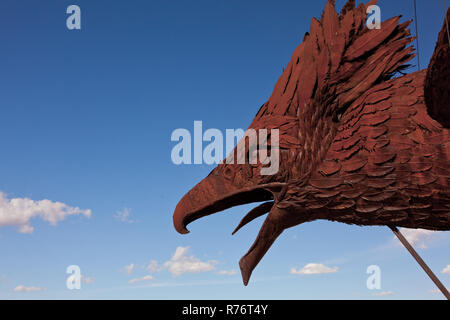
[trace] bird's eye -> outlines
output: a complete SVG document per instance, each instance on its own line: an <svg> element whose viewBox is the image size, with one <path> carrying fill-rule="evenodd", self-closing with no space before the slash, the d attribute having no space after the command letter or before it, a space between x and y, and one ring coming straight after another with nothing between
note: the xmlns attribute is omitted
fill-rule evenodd
<svg viewBox="0 0 450 320"><path fill-rule="evenodd" d="M226 167L223 173L224 177L227 179L232 179L233 177L233 171L230 167Z"/></svg>

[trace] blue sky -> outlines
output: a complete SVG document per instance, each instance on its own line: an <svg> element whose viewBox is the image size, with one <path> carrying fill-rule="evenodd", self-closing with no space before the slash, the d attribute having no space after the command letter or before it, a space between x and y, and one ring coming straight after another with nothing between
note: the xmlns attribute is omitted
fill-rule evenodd
<svg viewBox="0 0 450 320"><path fill-rule="evenodd" d="M291 54L303 37L313 16L319 17L326 1L220 1L216 0L172 1L3 0L0 4L0 37L3 46L0 52L0 121L1 147L0 185L2 210L11 210L11 199L24 206L27 198L36 201L47 199L52 203L28 202L28 208L42 207L59 212L57 201L64 204L75 213L53 225L41 217L32 218L21 233L16 223L0 221L0 299L96 298L129 299L367 299L393 298L402 299L442 299L441 294L429 292L436 288L405 250L394 241L392 232L386 227L358 227L322 221L312 222L287 230L277 241L256 269L248 287L242 286L237 262L252 244L262 221L258 220L231 237L231 232L251 206L237 207L198 221L190 226L191 233L184 236L177 234L172 225L172 214L178 199L213 168L206 165L174 165L169 155L175 143L170 141L171 132L179 127L192 130L194 120L202 120L204 128L246 128L261 105L266 101ZM442 3L418 0L419 27L422 68L428 64L444 17ZM450 287L450 274L441 273L450 262L450 236L443 233L416 235L418 250L446 285ZM385 1L379 1L383 20L401 13L404 21L413 17L413 1ZM86 281L80 290L67 290L66 285L66 267L78 264ZM73 3L79 5L82 13L82 30L66 29L66 8ZM322 264L338 272L313 275L290 274L291 268L300 269L310 263ZM374 264L380 266L382 273L381 290L368 290L366 268ZM182 272L183 263L199 266L198 273ZM157 261L156 270L147 270L151 260ZM124 267L131 264L135 266L129 275ZM339 10L345 1L336 1Z"/></svg>

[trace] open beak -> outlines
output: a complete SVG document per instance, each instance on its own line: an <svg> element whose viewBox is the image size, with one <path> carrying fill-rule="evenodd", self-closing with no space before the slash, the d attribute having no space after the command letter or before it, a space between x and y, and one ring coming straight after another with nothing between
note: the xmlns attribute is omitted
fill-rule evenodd
<svg viewBox="0 0 450 320"><path fill-rule="evenodd" d="M258 217L270 212L270 213L262 227L255 242L249 251L240 261L240 266L244 283L246 285L254 268L261 259L278 236L282 231L279 224L274 225L269 221L273 219L272 209L278 193L283 187L285 183L271 183L251 186L239 187L223 177L215 169L203 180L193 188L179 201L174 212L173 219L174 227L179 233L184 234L189 232L186 227L188 224L200 218L235 206L257 202L265 202L250 211L242 220L233 233L233 234L243 226Z"/></svg>
<svg viewBox="0 0 450 320"><path fill-rule="evenodd" d="M216 170L213 170L207 177L194 187L180 200L175 209L173 216L173 221L175 229L181 234L185 234L189 232L185 227L190 223L200 218L235 206L257 202L269 201L274 199L274 193L277 189L281 189L284 184L280 183L272 183L252 186L240 187L236 186L228 180L217 174Z"/></svg>

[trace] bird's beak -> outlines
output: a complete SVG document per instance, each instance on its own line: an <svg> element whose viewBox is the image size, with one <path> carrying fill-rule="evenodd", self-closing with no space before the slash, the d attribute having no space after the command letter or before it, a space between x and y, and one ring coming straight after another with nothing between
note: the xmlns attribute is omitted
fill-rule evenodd
<svg viewBox="0 0 450 320"><path fill-rule="evenodd" d="M173 217L173 222L176 230L180 233L185 234L189 232L186 227L190 223L202 217L236 206L256 202L265 202L253 209L244 217L235 230L233 234L243 226L258 217L270 212L259 233L255 242L246 255L243 256L240 262L240 266L244 284L247 285L249 279L253 270L274 241L283 230L279 215L274 205L277 200L278 195L285 185L285 183L274 182L265 184L254 183L251 179L246 180L245 186L240 186L235 184L232 179L227 179L224 175L228 168L218 166L203 180L188 192L180 201L177 205ZM243 169L241 168L233 167L232 169Z"/></svg>
<svg viewBox="0 0 450 320"><path fill-rule="evenodd" d="M180 233L185 234L189 232L186 227L190 223L202 217L236 206L255 202L259 202L273 200L273 194L271 190L278 188L281 189L282 183L275 183L241 187L237 186L222 176L218 174L217 170L213 170L208 176L193 188L181 199L177 205L173 215L173 221L175 229Z"/></svg>

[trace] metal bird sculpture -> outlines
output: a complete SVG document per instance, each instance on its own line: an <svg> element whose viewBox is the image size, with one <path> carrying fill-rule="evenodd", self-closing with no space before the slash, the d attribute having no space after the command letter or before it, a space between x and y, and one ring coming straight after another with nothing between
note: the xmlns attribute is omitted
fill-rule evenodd
<svg viewBox="0 0 450 320"><path fill-rule="evenodd" d="M174 226L179 233L187 233L186 225L202 217L239 205L256 202L265 202L248 212L235 231L256 218L268 213L254 243L239 262L244 284L248 283L251 273L276 239L287 228L318 219L323 219L362 226L381 225L434 230L450 230L450 53L446 30L442 29L428 69L404 75L405 63L414 57L413 48L409 46L412 40L408 27L411 21L400 23L400 16L381 22L381 29L369 29L366 25L366 8L377 1L355 7L355 0L349 0L339 15L335 10L334 1L328 1L320 20L312 18L310 30L293 53L291 60L279 79L270 98L260 109L249 127L256 130L279 129L279 171L272 175L260 175L261 164L220 164L203 180L187 193L177 205L173 216Z"/></svg>

